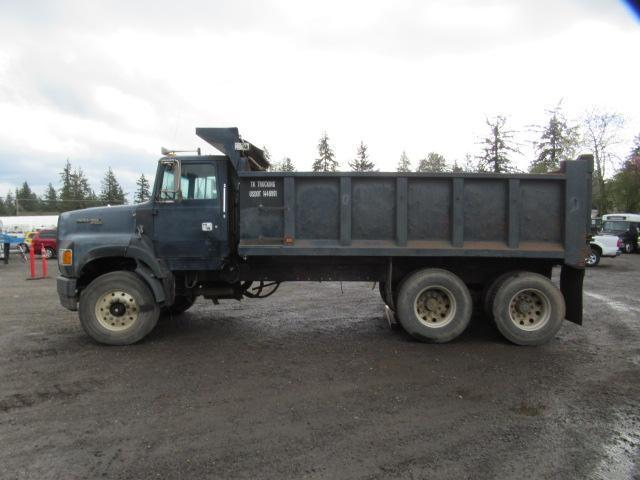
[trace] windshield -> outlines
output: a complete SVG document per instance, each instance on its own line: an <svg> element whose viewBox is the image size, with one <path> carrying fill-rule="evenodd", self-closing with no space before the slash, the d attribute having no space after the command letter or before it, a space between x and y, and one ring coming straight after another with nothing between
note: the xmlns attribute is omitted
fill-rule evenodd
<svg viewBox="0 0 640 480"><path fill-rule="evenodd" d="M608 220L603 223L602 230L603 232L618 233L622 233L626 232L629 228L629 222L625 221L614 221Z"/></svg>

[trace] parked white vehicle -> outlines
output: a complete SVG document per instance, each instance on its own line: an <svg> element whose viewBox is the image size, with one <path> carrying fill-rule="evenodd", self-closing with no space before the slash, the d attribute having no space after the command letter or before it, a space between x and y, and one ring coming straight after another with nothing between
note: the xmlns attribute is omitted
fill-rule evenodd
<svg viewBox="0 0 640 480"><path fill-rule="evenodd" d="M590 253L585 260L586 266L591 267L598 265L601 257L615 257L620 255L623 244L622 240L617 235L596 235L591 238L590 243L591 250Z"/></svg>
<svg viewBox="0 0 640 480"><path fill-rule="evenodd" d="M38 216L8 216L0 217L0 225L3 225L3 232L10 234L22 234L31 231L42 229L57 228L58 215L40 215Z"/></svg>

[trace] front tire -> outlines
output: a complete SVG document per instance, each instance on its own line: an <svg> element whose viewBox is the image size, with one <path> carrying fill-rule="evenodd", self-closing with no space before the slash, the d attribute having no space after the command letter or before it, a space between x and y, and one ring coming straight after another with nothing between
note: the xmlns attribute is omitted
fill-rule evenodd
<svg viewBox="0 0 640 480"><path fill-rule="evenodd" d="M419 340L440 343L451 341L462 333L468 325L471 317L472 309L472 299L468 289L462 280L452 273L441 269L425 269L414 273L404 280L400 288L396 305L399 322L408 333Z"/></svg>
<svg viewBox="0 0 640 480"><path fill-rule="evenodd" d="M565 316L565 304L564 297L556 286L546 277L537 273L525 272L519 272L504 281L496 293L493 304L493 313L495 324L502 335L508 340L517 345L541 345L550 341L560 329Z"/></svg>
<svg viewBox="0 0 640 480"><path fill-rule="evenodd" d="M82 327L89 336L100 343L111 345L128 345L138 342L148 334L155 326L158 320L160 309L151 291L145 282L136 273L125 271L118 271L101 275L91 282L83 291L80 297L79 308L79 315Z"/></svg>
<svg viewBox="0 0 640 480"><path fill-rule="evenodd" d="M585 261L585 265L588 267L594 267L598 265L600 261L601 256L599 251L595 248L591 247L590 252L590 254L586 257Z"/></svg>

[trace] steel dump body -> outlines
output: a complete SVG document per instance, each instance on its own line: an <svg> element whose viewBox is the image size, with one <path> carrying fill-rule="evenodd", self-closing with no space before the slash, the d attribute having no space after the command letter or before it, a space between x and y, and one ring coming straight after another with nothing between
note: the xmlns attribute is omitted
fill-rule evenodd
<svg viewBox="0 0 640 480"><path fill-rule="evenodd" d="M239 236L238 253L243 256L292 256L484 257L545 258L576 267L584 266L586 242L590 216L591 159L584 157L563 164L560 173L537 175L474 174L462 173L423 174L401 173L299 173L239 172Z"/></svg>

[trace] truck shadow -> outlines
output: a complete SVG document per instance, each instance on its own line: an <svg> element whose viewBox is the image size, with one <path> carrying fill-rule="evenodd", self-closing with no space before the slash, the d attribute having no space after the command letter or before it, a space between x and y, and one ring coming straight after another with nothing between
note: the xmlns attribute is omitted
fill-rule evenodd
<svg viewBox="0 0 640 480"><path fill-rule="evenodd" d="M213 310L205 316L202 312L186 312L177 316L162 315L156 327L149 336L150 340L171 342L172 339L181 339L199 337L208 341L218 341L222 339L240 338L247 342L292 341L307 342L309 337L321 342L339 337L340 341L355 342L359 340L410 343L423 343L413 338L398 326L390 327L384 314L377 317L353 319L344 318L326 319L324 321L302 318L293 321L285 317L279 318L275 315L263 320L259 319L240 318ZM465 331L450 343L507 343L490 321L479 315L474 317Z"/></svg>

